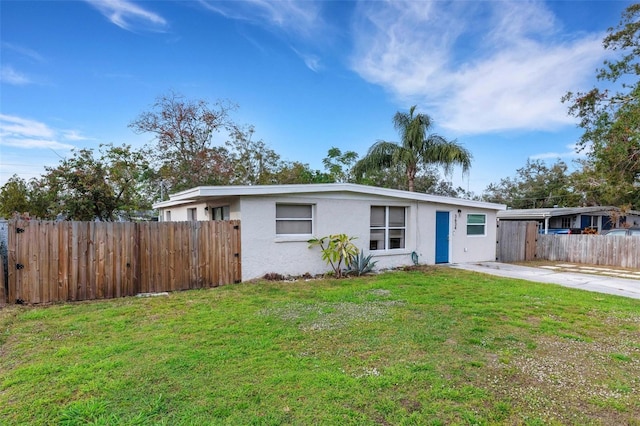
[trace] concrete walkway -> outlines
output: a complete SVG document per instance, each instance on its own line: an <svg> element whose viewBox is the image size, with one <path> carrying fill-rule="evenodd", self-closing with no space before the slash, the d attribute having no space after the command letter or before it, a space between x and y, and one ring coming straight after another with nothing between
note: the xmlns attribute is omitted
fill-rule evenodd
<svg viewBox="0 0 640 426"><path fill-rule="evenodd" d="M590 291L622 296L631 298L640 299L640 280L605 276L582 273L560 272L544 268L523 266L494 262L477 262L475 263L451 264L451 267L488 274L505 277L521 279L543 283L550 283Z"/></svg>

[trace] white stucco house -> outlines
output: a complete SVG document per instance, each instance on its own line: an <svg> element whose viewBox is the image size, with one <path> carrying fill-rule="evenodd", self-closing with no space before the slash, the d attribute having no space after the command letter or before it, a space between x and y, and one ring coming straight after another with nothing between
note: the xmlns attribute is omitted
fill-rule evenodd
<svg viewBox="0 0 640 426"><path fill-rule="evenodd" d="M319 274L331 270L322 259L318 247L310 249L307 241L312 238L344 233L355 238L354 243L367 254L372 254L377 263L376 268L390 268L415 264L459 263L496 260L496 228L497 212L506 209L504 205L354 184L333 183L329 184L274 185L254 186L207 186L197 187L171 195L169 200L154 204L162 221L226 220L233 219L241 221L241 255L243 280L258 278L268 273L287 275Z"/></svg>

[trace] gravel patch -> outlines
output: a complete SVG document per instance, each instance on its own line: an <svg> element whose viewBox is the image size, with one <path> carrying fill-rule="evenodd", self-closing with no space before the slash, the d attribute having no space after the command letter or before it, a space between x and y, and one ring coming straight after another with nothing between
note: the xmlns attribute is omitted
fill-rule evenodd
<svg viewBox="0 0 640 426"><path fill-rule="evenodd" d="M391 317L393 307L406 304L402 301L370 301L361 303L347 302L330 303L324 302L313 304L291 303L281 307L275 307L262 310L259 314L267 316L274 316L284 321L296 322L301 330L308 332L339 329L348 327L356 324L377 322L386 320Z"/></svg>
<svg viewBox="0 0 640 426"><path fill-rule="evenodd" d="M500 396L514 401L516 406L524 407L523 413L530 412L542 413L546 422L556 422L572 424L630 424L631 419L640 419L640 351L637 334L632 333L626 338L615 336L589 342L579 341L558 337L543 337L537 340L535 349L519 356L514 356L505 361L497 356L490 356L487 366L487 387ZM625 376L621 376L617 363L624 363Z"/></svg>

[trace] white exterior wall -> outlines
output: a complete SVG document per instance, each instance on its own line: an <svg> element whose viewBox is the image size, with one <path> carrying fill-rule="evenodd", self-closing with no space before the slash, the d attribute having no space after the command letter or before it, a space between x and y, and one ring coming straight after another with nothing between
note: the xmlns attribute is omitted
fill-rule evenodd
<svg viewBox="0 0 640 426"><path fill-rule="evenodd" d="M458 214L458 208L454 207L451 213L451 227L453 228L450 235L452 235L451 242L452 255L449 263L461 263L485 261L496 261L497 225L497 212L493 210L487 210L472 208L460 208L461 212ZM485 232L485 236L475 235L467 235L467 214L486 214Z"/></svg>
<svg viewBox="0 0 640 426"><path fill-rule="evenodd" d="M194 204L175 206L160 211L159 221L169 221L176 222L189 221L190 219L188 215L188 209L196 208L197 220L207 220L207 212L205 211L206 203L194 203ZM167 212L170 212L170 219L167 218Z"/></svg>
<svg viewBox="0 0 640 426"><path fill-rule="evenodd" d="M243 280L261 277L270 272L286 275L319 274L329 271L331 267L322 260L319 248L309 249L308 239L315 237L344 233L358 238L353 242L360 247L359 243L368 242L369 205L353 201L299 196L301 197L246 197L241 200L242 217L241 222ZM290 203L313 204L314 225L314 236L286 237L276 236L276 203Z"/></svg>
<svg viewBox="0 0 640 426"><path fill-rule="evenodd" d="M367 254L373 254L377 269L383 269L413 264L411 254L416 252L420 264L435 264L435 226L436 211L449 211L449 263L495 260L496 240L496 211L447 205L443 205L366 195L348 195L332 194L325 196L320 195L308 196L301 195L283 196L254 196L241 198L239 206L241 218L243 281L261 277L268 273L278 273L284 275L318 274L330 271L331 267L322 260L319 247L308 249L309 236L291 237L277 237L275 229L275 217L276 203L298 203L314 205L314 237L343 233L357 238L353 242ZM401 206L407 208L405 248L383 251L369 251L370 209L371 205L384 206ZM466 236L466 216L469 212L486 214L485 236Z"/></svg>
<svg viewBox="0 0 640 426"><path fill-rule="evenodd" d="M189 209L196 208L196 220L201 221L210 220L211 214L211 210L205 210L205 208L209 208L226 206L230 206L230 220L240 220L239 199L227 199L229 200L217 201L215 203L207 202L202 202L177 205L161 209L159 213L159 221L167 221L178 222L191 220L189 217ZM170 220L167 219L167 212L171 212L170 216L171 216Z"/></svg>
<svg viewBox="0 0 640 426"><path fill-rule="evenodd" d="M414 208L418 212L416 222L411 224L411 232L415 232L417 241L415 248L420 264L435 264L436 248L435 238L436 232L436 212L447 212L449 216L449 242L448 263L459 263L485 261L495 261L497 231L496 220L497 212L492 210L462 207L454 205L419 203L414 203ZM467 235L467 214L486 214L485 235Z"/></svg>

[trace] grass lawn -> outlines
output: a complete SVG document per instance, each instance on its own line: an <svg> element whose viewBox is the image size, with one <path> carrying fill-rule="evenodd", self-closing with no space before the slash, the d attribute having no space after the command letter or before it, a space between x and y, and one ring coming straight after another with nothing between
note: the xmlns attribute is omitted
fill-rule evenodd
<svg viewBox="0 0 640 426"><path fill-rule="evenodd" d="M212 289L173 293L166 297L130 298L39 307L12 306L0 310L0 424L125 425L191 425L214 424L243 425L317 424L392 425L485 424L631 424L640 425L640 301L547 285L496 277L443 267L391 272L375 276L337 280L244 283Z"/></svg>

